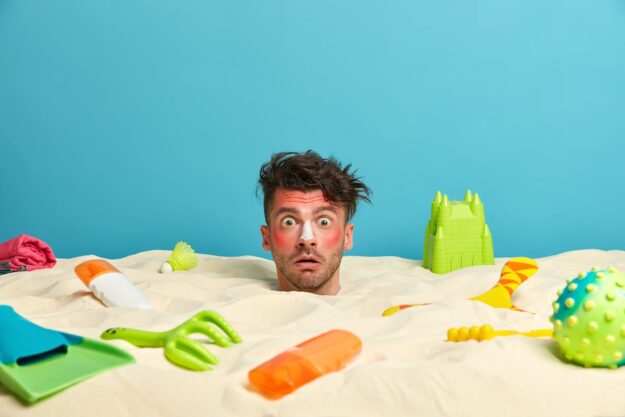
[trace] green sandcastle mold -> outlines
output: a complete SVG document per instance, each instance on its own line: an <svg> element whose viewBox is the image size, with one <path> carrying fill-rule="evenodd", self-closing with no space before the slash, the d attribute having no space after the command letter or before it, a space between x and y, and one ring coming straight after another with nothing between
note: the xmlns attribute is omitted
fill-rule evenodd
<svg viewBox="0 0 625 417"><path fill-rule="evenodd" d="M494 265L494 254L491 233L485 221L484 207L477 193L473 194L468 189L463 201L449 201L447 195L443 195L438 191L432 203L431 216L426 229L423 262L423 267L439 274L450 272L465 267L479 265Z"/></svg>

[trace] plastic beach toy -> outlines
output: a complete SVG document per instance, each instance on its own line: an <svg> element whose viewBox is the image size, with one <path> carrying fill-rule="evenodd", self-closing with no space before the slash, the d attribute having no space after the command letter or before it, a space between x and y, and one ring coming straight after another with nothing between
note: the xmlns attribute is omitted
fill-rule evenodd
<svg viewBox="0 0 625 417"><path fill-rule="evenodd" d="M503 265L500 275L500 279L492 289L469 300L480 301L496 308L506 308L520 311L524 311L512 304L512 294L519 286L538 271L538 265L533 259L522 257L511 259Z"/></svg>
<svg viewBox="0 0 625 417"><path fill-rule="evenodd" d="M102 259L94 259L82 263L75 267L75 272L79 278L86 286L92 290L96 297L102 301L106 306L113 307L117 307L140 308L149 309L153 308L149 301L144 296L133 284L133 283L116 268L107 261Z"/></svg>
<svg viewBox="0 0 625 417"><path fill-rule="evenodd" d="M551 329L540 329L523 332L512 330L494 330L490 324L486 324L479 327L478 326L454 328L454 327L448 329L447 336L447 341L460 342L471 340L481 341L493 339L494 337L501 336L505 336L522 335L522 336L539 338L552 336L553 332Z"/></svg>
<svg viewBox="0 0 625 417"><path fill-rule="evenodd" d="M198 263L196 254L193 248L188 244L186 242L180 241L175 246L170 256L166 262L161 265L160 272L165 273L181 270L189 270L195 268Z"/></svg>
<svg viewBox="0 0 625 417"><path fill-rule="evenodd" d="M460 268L477 265L494 265L494 256L492 238L489 228L485 220L484 206L481 201L478 194L467 190L464 201L450 201L447 196L437 192L431 206L431 216L426 228L423 261L423 266L438 274L446 273Z"/></svg>
<svg viewBox="0 0 625 417"><path fill-rule="evenodd" d="M362 342L356 335L344 330L331 330L289 349L251 370L248 375L250 382L266 396L272 399L277 399L292 392L303 385L325 374L341 370L361 352Z"/></svg>
<svg viewBox="0 0 625 417"><path fill-rule="evenodd" d="M589 272L580 274L574 279L568 280L565 288L558 291L558 298L553 304L554 313L552 319L554 330L554 337L567 359L584 366L617 368L625 363L625 274L612 267L603 269L595 267Z"/></svg>
<svg viewBox="0 0 625 417"><path fill-rule="evenodd" d="M164 353L168 360L181 367L195 371L207 371L219 363L219 359L212 353L205 348L197 341L188 337L192 334L204 334L214 341L219 347L228 347L230 344L228 339L234 343L242 343L241 338L222 316L213 311L202 311L175 328L164 332L156 332L127 328L112 328L103 332L100 337L105 340L124 340L138 347L164 347ZM217 329L221 329L227 336L222 335Z"/></svg>
<svg viewBox="0 0 625 417"><path fill-rule="evenodd" d="M536 262L529 258L521 257L510 259L502 268L499 281L488 291L482 294L472 298L470 300L480 301L495 308L506 308L520 311L524 311L512 304L512 294L520 285L537 272L538 266ZM408 308L417 306L428 305L429 303L423 304L409 304L390 307L383 312L383 316L389 316L396 313L401 310Z"/></svg>
<svg viewBox="0 0 625 417"><path fill-rule="evenodd" d="M99 373L111 368L134 362L134 357L112 345L70 334L47 329L30 322L15 312L10 306L0 304L0 383L17 396L27 403L33 403Z"/></svg>

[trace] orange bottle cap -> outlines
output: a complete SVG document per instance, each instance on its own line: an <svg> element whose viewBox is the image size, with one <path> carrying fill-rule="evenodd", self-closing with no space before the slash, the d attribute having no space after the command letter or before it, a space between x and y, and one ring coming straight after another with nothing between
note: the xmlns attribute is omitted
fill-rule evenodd
<svg viewBox="0 0 625 417"><path fill-rule="evenodd" d="M119 270L117 269L106 260L98 259L83 262L75 267L75 272L81 281L87 286L89 286L90 282L97 277L106 273L119 272Z"/></svg>

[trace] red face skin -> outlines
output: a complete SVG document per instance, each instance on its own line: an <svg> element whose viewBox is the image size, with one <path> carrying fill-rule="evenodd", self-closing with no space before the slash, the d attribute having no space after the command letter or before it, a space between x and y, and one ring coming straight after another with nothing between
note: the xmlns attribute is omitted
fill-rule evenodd
<svg viewBox="0 0 625 417"><path fill-rule="evenodd" d="M323 295L336 295L339 290L339 268L344 250L351 250L354 224L346 224L346 212L345 208L332 203L325 199L321 190L306 192L282 189L277 189L268 218L269 225L261 227L263 249L271 251L276 264L279 289L285 291L305 291ZM303 239L302 232L307 220L312 225L313 239Z"/></svg>

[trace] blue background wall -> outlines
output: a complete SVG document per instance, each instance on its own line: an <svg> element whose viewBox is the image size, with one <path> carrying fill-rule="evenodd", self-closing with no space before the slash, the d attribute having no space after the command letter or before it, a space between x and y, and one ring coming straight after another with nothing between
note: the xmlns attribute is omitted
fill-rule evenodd
<svg viewBox="0 0 625 417"><path fill-rule="evenodd" d="M493 235L496 256L542 256L580 248L625 249L625 155L625 1L527 0L413 0L217 1L195 0L54 1L0 0L0 136L2 155L0 166L0 241L25 232L49 241L58 256L68 257L92 253L115 258L150 249L170 249L177 240L186 239L201 253L268 256L260 249L259 225L263 223L262 207L254 192L259 166L275 151L312 149L354 164L374 191L374 206L362 206L356 217L356 240L351 255L394 255L421 259L424 229L435 192L439 189L460 200L468 186L481 195Z"/></svg>

